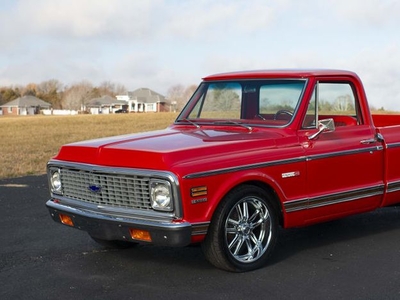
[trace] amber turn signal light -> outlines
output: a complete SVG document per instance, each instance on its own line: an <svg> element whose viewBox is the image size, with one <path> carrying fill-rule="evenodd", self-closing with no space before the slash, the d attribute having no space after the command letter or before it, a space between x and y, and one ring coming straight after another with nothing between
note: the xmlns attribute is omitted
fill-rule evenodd
<svg viewBox="0 0 400 300"><path fill-rule="evenodd" d="M74 225L73 221L71 217L67 215L59 214L59 216L61 223L66 225L71 226L73 227Z"/></svg>
<svg viewBox="0 0 400 300"><path fill-rule="evenodd" d="M206 196L207 194L207 186L198 186L200 187L195 187L191 188L191 197Z"/></svg>
<svg viewBox="0 0 400 300"><path fill-rule="evenodd" d="M148 231L139 229L130 229L130 234L132 239L139 240L143 241L150 242L152 241L150 233Z"/></svg>

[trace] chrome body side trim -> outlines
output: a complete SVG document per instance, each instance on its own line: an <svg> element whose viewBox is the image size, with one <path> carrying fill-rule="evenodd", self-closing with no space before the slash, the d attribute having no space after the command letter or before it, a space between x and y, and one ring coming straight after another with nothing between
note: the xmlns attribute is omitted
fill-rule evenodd
<svg viewBox="0 0 400 300"><path fill-rule="evenodd" d="M234 172L253 169L269 167L279 165L301 162L306 160L306 158L302 156L303 157L289 159L279 160L254 164L240 166L228 168L219 169L203 172L194 173L186 175L182 178L187 179L191 179L204 177L209 176L217 175Z"/></svg>
<svg viewBox="0 0 400 300"><path fill-rule="evenodd" d="M228 173L259 168L271 167L274 166L287 164L313 160L329 158L333 157L363 153L374 151L379 151L383 150L382 146L375 146L373 147L363 148L351 150L334 152L325 154L321 154L306 156L301 156L297 158L292 158L280 160L276 160L267 162L263 162L255 164L245 165L228 168L219 169L189 174L182 177L185 179L191 179L223 174Z"/></svg>
<svg viewBox="0 0 400 300"><path fill-rule="evenodd" d="M293 212L303 210L308 208L309 203L309 199L307 198L303 199L301 199L289 201L284 203L283 205L286 212Z"/></svg>
<svg viewBox="0 0 400 300"><path fill-rule="evenodd" d="M351 201L355 201L360 199L374 196L379 195L383 195L384 191L384 184L381 185L362 189L352 190L348 191L334 194L327 195L306 199L301 199L288 202L284 203L284 207L287 213L291 212L321 207L325 206L338 204Z"/></svg>
<svg viewBox="0 0 400 300"><path fill-rule="evenodd" d="M392 182L388 183L387 191L388 193L400 191L400 181L395 181L397 182Z"/></svg>
<svg viewBox="0 0 400 300"><path fill-rule="evenodd" d="M396 148L400 147L400 142L398 143L393 143L387 144L387 148L389 149Z"/></svg>
<svg viewBox="0 0 400 300"><path fill-rule="evenodd" d="M375 147L362 148L350 150L333 152L332 153L320 154L313 155L307 156L307 161L311 161L312 160L330 158L340 156L357 154L369 152L374 151L379 151L383 150L383 146L373 146Z"/></svg>
<svg viewBox="0 0 400 300"><path fill-rule="evenodd" d="M203 222L201 223L192 223L192 236L201 235L203 235L207 233L210 222Z"/></svg>

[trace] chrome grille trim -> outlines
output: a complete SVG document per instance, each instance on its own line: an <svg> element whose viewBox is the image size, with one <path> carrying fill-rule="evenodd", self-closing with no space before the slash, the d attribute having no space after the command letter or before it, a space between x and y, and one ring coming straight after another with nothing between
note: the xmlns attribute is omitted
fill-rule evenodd
<svg viewBox="0 0 400 300"><path fill-rule="evenodd" d="M79 163L74 163L52 159L47 163L48 176L50 179L50 170L55 168L61 170L61 179L63 183L63 191L62 195L52 193L51 196L60 200L71 207L78 207L83 208L101 213L108 213L120 215L138 215L142 214L146 219L152 216L158 218L168 217L173 218L182 218L181 198L178 179L173 173L166 171L158 171L139 169L112 167L105 167L96 165ZM174 207L174 211L169 213L165 212L154 211L151 206L149 190L149 183L151 179L160 179L170 181L172 190ZM91 185L101 188L97 193L89 190Z"/></svg>
<svg viewBox="0 0 400 300"><path fill-rule="evenodd" d="M73 170L66 168L61 168L61 179L63 183L63 196L72 199L94 204L101 206L107 206L125 208L131 208L144 210L148 210L152 209L150 204L149 185L150 178L143 176L118 174L94 173L89 171ZM94 192L89 189L89 186L95 186L99 188L99 192Z"/></svg>

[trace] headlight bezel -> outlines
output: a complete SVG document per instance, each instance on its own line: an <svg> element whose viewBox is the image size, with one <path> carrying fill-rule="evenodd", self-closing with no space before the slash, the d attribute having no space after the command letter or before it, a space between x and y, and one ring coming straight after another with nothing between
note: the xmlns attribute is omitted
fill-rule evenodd
<svg viewBox="0 0 400 300"><path fill-rule="evenodd" d="M49 171L49 181L52 194L53 193L59 195L63 195L63 187L61 177L61 172L60 168L51 168Z"/></svg>
<svg viewBox="0 0 400 300"><path fill-rule="evenodd" d="M174 209L174 200L172 187L170 182L166 180L160 179L156 179L152 178L149 183L149 191L152 209L156 211L168 212L172 212Z"/></svg>

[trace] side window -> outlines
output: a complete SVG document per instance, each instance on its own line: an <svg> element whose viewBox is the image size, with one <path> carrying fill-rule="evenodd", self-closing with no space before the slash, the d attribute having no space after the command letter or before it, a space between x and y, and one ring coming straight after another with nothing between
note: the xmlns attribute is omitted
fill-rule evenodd
<svg viewBox="0 0 400 300"><path fill-rule="evenodd" d="M356 112L355 99L353 91L349 83L319 83L318 88L319 97L318 102L318 106L319 114L338 115L346 115L356 117Z"/></svg>
<svg viewBox="0 0 400 300"><path fill-rule="evenodd" d="M331 118L334 120L336 127L345 126L353 126L359 124L359 120L357 112L357 105L356 98L350 83L337 83L319 82L316 86L312 97L309 104L306 117L303 123L303 128L314 128L319 120Z"/></svg>

